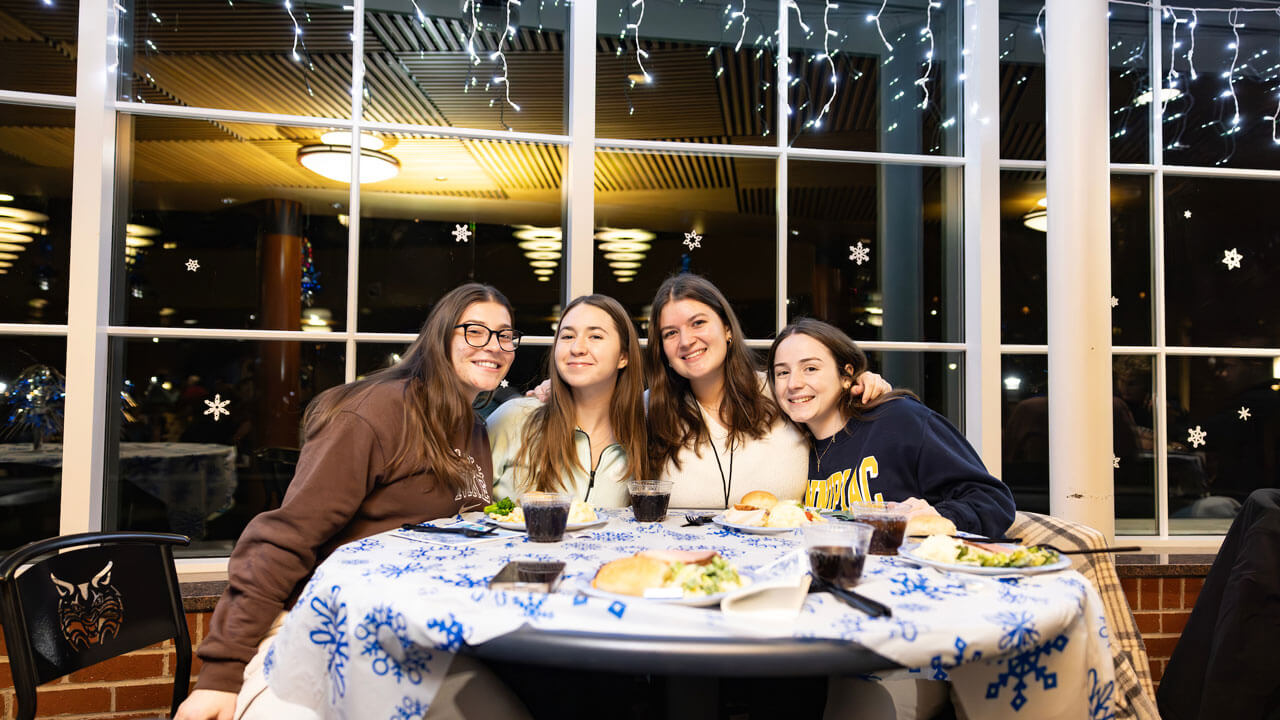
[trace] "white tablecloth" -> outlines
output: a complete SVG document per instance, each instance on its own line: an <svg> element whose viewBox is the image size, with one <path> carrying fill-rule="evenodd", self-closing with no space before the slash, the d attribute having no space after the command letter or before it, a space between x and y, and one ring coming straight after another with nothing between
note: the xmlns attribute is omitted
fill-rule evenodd
<svg viewBox="0 0 1280 720"><path fill-rule="evenodd" d="M164 503L166 516L172 530L198 539L204 537L206 520L231 506L237 483L235 466L236 448L230 445L206 443L161 442L120 442L119 473L121 477ZM40 450L33 450L30 444L0 443L0 461L51 467L62 467L62 447L60 443L44 443Z"/></svg>
<svg viewBox="0 0 1280 720"><path fill-rule="evenodd" d="M715 610L664 605L640 599L625 602L589 596L578 591L603 562L648 548L712 548L760 580L802 571L797 532L778 536L744 535L715 525L681 529L679 518L660 524L637 524L626 510L610 512L610 524L554 544L530 543L523 537L454 548L426 543L393 531L341 547L319 567L288 617L266 661L269 684L282 698L311 708L324 718L412 718L427 709L453 655L464 642L475 645L528 625L541 629L660 636L774 635L853 640L910 669L893 675L952 681L970 718L1111 718L1113 672L1102 605L1094 589L1075 571L999 579L920 568L897 558L870 557L857 591L892 606L893 618L872 619L825 594L810 594L793 626L768 628L739 626ZM567 573L557 594L489 592L487 579L512 559L564 560Z"/></svg>

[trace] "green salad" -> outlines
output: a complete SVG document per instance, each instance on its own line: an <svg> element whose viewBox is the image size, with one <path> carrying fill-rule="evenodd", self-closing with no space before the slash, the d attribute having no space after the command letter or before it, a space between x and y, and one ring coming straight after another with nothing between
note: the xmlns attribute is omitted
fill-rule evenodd
<svg viewBox="0 0 1280 720"><path fill-rule="evenodd" d="M508 497L500 500L493 504L489 505L484 508L484 513L488 515L509 515L515 510L516 506L513 500Z"/></svg>
<svg viewBox="0 0 1280 720"><path fill-rule="evenodd" d="M667 572L664 586L670 587L679 586L686 597L717 594L740 588L745 584L737 571L728 561L717 555L710 562L700 565L674 562Z"/></svg>
<svg viewBox="0 0 1280 720"><path fill-rule="evenodd" d="M1037 567L1057 562L1059 554L1053 550L1037 546L1015 547L1006 552L995 552L961 540L942 535L932 535L922 542L914 551L920 557L938 562L989 567L1003 567L1012 568Z"/></svg>

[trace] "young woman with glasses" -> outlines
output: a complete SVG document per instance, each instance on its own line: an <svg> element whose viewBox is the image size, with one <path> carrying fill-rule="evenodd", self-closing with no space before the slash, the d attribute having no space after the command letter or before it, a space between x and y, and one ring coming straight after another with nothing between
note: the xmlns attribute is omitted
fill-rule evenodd
<svg viewBox="0 0 1280 720"><path fill-rule="evenodd" d="M765 387L765 380L752 353L743 343L745 336L729 302L715 285L699 275L681 274L668 278L655 293L649 321L648 367L649 371L648 417L650 461L661 475L673 481L671 507L728 508L750 491L765 490L784 500L800 500L807 484L808 445L795 427L784 420ZM892 389L878 374L868 372L857 377L849 393L870 400Z"/></svg>
<svg viewBox="0 0 1280 720"><path fill-rule="evenodd" d="M628 504L627 478L644 478L648 475L645 425L643 417L643 362L636 329L622 306L612 298L599 294L578 297L567 306L556 328L555 340L548 362L548 396L546 402L530 397L511 399L488 418L497 486L495 496L516 497L530 490L564 491L597 507L623 507Z"/></svg>
<svg viewBox="0 0 1280 720"><path fill-rule="evenodd" d="M196 688L179 709L177 720L292 717L300 709L275 697L266 686L261 666L280 620L318 564L338 546L409 523L450 516L491 502L491 457L485 425L472 408L477 396L494 391L509 369L521 334L512 327L513 312L507 299L493 287L472 283L451 290L435 305L417 337L398 364L362 379L324 392L309 405L303 421L305 441L292 483L280 508L257 515L244 530L229 560L229 585L217 604L208 634L197 653L203 662ZM481 683L488 705L478 716L523 716L523 707L477 665L459 656L445 681Z"/></svg>

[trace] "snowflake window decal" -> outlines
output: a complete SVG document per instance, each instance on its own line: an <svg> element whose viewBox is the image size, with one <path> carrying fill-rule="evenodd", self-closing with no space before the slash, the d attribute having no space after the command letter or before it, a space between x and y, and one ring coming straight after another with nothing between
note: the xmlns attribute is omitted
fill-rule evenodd
<svg viewBox="0 0 1280 720"><path fill-rule="evenodd" d="M1198 425L1188 430L1188 442L1193 448L1206 444L1207 432L1202 429L1201 426Z"/></svg>
<svg viewBox="0 0 1280 720"><path fill-rule="evenodd" d="M1241 406L1237 412L1239 419L1243 421L1247 421L1251 417L1251 413L1250 409L1246 406Z"/></svg>
<svg viewBox="0 0 1280 720"><path fill-rule="evenodd" d="M701 244L702 236L695 231L685 232L685 238L683 243L690 251L696 248L700 248Z"/></svg>
<svg viewBox="0 0 1280 720"><path fill-rule="evenodd" d="M198 260L193 258L189 258L185 264L186 269L190 272L197 272L200 266Z"/></svg>
<svg viewBox="0 0 1280 720"><path fill-rule="evenodd" d="M1241 268L1241 262L1244 256L1238 252L1236 248L1233 248L1224 252L1224 256L1221 261L1225 265L1228 270L1237 269Z"/></svg>
<svg viewBox="0 0 1280 720"><path fill-rule="evenodd" d="M1109 302L1109 306L1113 309L1117 307L1119 303L1119 299L1114 295L1110 297Z"/></svg>
<svg viewBox="0 0 1280 720"><path fill-rule="evenodd" d="M225 415L229 416L231 414L227 407L230 403L230 399L226 400L221 399L220 394L215 394L214 400L204 400L207 408L203 413L205 415L212 415L215 422L219 420L221 415Z"/></svg>
<svg viewBox="0 0 1280 720"><path fill-rule="evenodd" d="M869 261L870 248L865 246L860 240L856 245L848 246L851 252L849 259L853 261L859 266L865 262Z"/></svg>
<svg viewBox="0 0 1280 720"><path fill-rule="evenodd" d="M1120 457L1113 455L1112 461L1112 465L1113 469L1118 469L1120 466Z"/></svg>
<svg viewBox="0 0 1280 720"><path fill-rule="evenodd" d="M452 232L455 242L467 243L472 233L465 225L460 224L456 224L454 229Z"/></svg>

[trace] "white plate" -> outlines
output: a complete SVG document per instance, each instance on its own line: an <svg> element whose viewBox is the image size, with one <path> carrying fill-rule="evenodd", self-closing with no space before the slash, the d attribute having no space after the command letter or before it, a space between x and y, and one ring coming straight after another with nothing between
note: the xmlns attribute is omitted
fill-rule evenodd
<svg viewBox="0 0 1280 720"><path fill-rule="evenodd" d="M566 526L566 532L570 532L603 526L608 522L609 518L598 516L596 520L583 523L568 523ZM525 523L504 522L495 520L486 515L487 521L505 529L519 531L527 531Z"/></svg>
<svg viewBox="0 0 1280 720"><path fill-rule="evenodd" d="M605 599L629 602L639 601L691 607L705 607L716 606L724 599L729 596L742 591L750 587L751 578L745 573L739 572L740 577L748 583L744 587L727 592L689 598L655 598L614 593L598 589L592 586L592 578L583 577L578 580L576 589L588 595Z"/></svg>
<svg viewBox="0 0 1280 720"><path fill-rule="evenodd" d="M744 525L730 522L726 520L724 514L720 513L711 518L713 523L745 533L756 534L777 534L789 532L799 529L798 527L773 527Z"/></svg>
<svg viewBox="0 0 1280 720"><path fill-rule="evenodd" d="M1060 555L1057 561L1046 565L1023 567L990 567L953 563L945 563L920 557L913 552L921 543L906 543L899 548L898 555L911 561L923 565L946 571L955 571L988 576L1030 575L1052 572L1068 569L1071 564L1069 557Z"/></svg>

